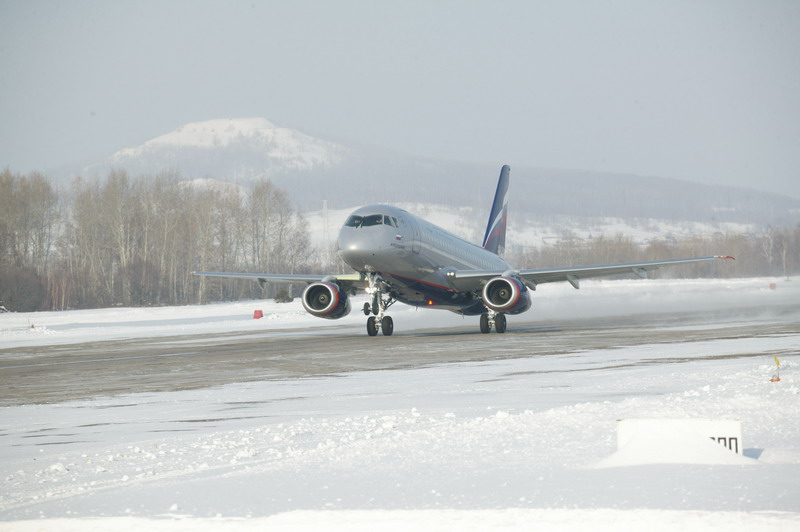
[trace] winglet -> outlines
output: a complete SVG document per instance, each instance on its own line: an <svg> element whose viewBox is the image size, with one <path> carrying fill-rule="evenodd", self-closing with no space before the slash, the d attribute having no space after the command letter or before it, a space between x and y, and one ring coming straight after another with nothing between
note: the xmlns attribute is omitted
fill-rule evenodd
<svg viewBox="0 0 800 532"><path fill-rule="evenodd" d="M483 242L483 248L500 256L504 254L507 217L507 196L510 168L508 165L504 165L501 170L496 191Z"/></svg>

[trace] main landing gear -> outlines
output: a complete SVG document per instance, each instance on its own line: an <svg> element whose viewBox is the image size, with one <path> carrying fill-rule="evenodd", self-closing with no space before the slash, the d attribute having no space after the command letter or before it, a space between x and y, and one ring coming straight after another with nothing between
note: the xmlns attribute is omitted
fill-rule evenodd
<svg viewBox="0 0 800 532"><path fill-rule="evenodd" d="M480 331L485 334L489 333L492 327L494 327L497 333L505 333L507 324L505 314L495 312L490 310L489 312L481 315L480 318Z"/></svg>
<svg viewBox="0 0 800 532"><path fill-rule="evenodd" d="M367 293L372 295L372 303L365 303L363 309L364 314L368 316L367 325L367 332L369 336L377 336L379 329L385 337L393 335L393 321L391 317L383 314L396 301L389 295L384 293L381 287L381 281L377 274L370 274L368 277L369 287L366 289Z"/></svg>

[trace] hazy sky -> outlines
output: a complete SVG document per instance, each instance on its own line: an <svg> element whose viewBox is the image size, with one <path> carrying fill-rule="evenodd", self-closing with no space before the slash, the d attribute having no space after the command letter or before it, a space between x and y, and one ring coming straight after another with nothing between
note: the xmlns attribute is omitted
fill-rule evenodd
<svg viewBox="0 0 800 532"><path fill-rule="evenodd" d="M218 118L263 116L280 125L329 138L366 142L420 155L531 166L626 172L753 187L800 197L800 0L706 1L340 1L84 1L0 0L0 166L22 172L97 159L167 132L187 122Z"/></svg>

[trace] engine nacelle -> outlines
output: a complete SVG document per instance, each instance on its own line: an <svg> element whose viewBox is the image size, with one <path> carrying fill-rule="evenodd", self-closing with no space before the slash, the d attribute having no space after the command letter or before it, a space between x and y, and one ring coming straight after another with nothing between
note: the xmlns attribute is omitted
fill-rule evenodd
<svg viewBox="0 0 800 532"><path fill-rule="evenodd" d="M316 282L309 285L304 291L302 297L302 303L306 311L314 316L327 319L339 319L349 314L351 307L347 293L340 290L336 284L329 282Z"/></svg>
<svg viewBox="0 0 800 532"><path fill-rule="evenodd" d="M530 296L526 286L520 281L512 277L500 276L489 280L484 286L482 292L482 299L485 306L494 311L509 314L519 314L529 309L531 305Z"/></svg>

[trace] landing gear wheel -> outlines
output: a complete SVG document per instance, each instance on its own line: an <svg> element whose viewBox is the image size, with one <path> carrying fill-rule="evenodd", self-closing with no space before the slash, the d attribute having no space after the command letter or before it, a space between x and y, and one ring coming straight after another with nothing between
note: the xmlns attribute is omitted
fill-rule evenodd
<svg viewBox="0 0 800 532"><path fill-rule="evenodd" d="M363 309L363 313L368 316L371 314L371 307L369 303L364 303Z"/></svg>
<svg viewBox="0 0 800 532"><path fill-rule="evenodd" d="M380 302L381 302L380 298L379 293L376 292L373 296L372 305L371 309L373 315L378 315L381 309L380 308Z"/></svg>
<svg viewBox="0 0 800 532"><path fill-rule="evenodd" d="M495 320L495 329L497 333L504 333L507 327L506 316L502 313L500 313L495 316L494 322Z"/></svg>
<svg viewBox="0 0 800 532"><path fill-rule="evenodd" d="M376 319L374 316L370 316L367 321L367 332L369 336L376 336L378 332L376 321Z"/></svg>
<svg viewBox="0 0 800 532"><path fill-rule="evenodd" d="M384 336L391 336L393 332L393 319L389 316L384 316L381 321L381 329Z"/></svg>
<svg viewBox="0 0 800 532"><path fill-rule="evenodd" d="M490 332L490 327L488 314L481 314L480 319L480 329L481 333L486 334Z"/></svg>

